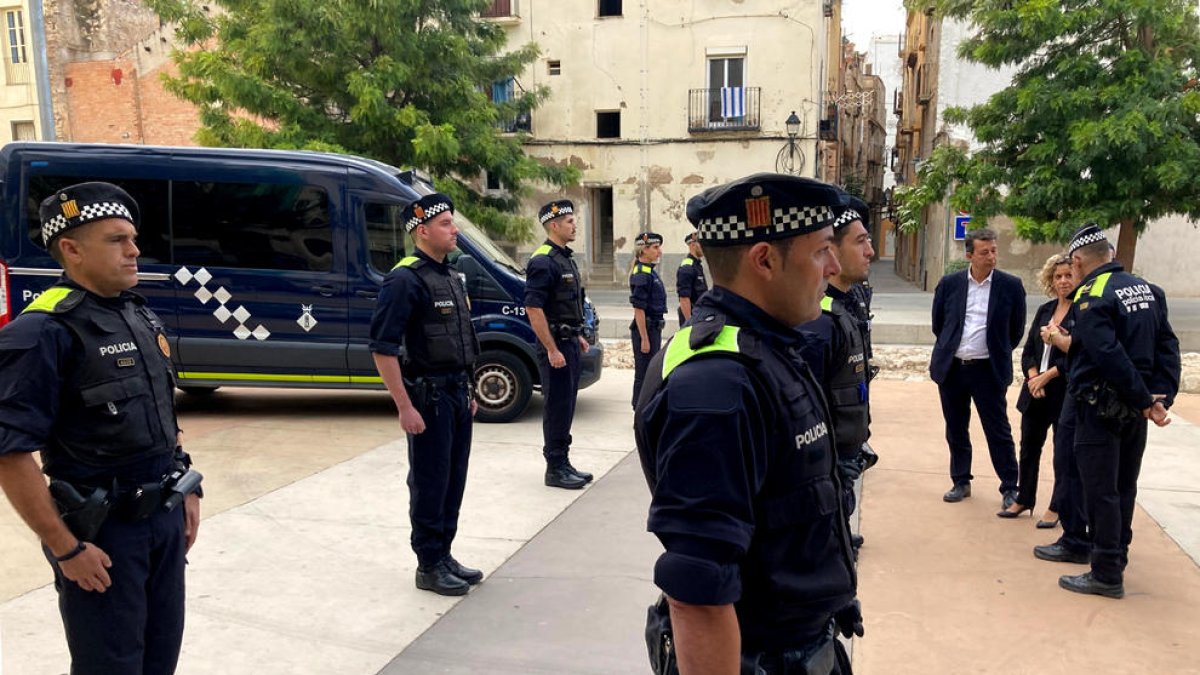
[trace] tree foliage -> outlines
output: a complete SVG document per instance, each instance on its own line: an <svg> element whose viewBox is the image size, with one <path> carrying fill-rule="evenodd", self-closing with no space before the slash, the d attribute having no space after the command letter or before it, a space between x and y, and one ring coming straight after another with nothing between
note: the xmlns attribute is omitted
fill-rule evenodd
<svg viewBox="0 0 1200 675"><path fill-rule="evenodd" d="M949 194L952 207L973 213L973 225L982 226L991 215L1004 214L1012 217L1019 235L1033 241L1065 241L1083 222L1143 230L1149 221L1177 212L1195 221L1200 215L1200 92L1197 88L1197 53L1200 43L1195 0L909 0L910 9L932 9L939 15L969 21L975 33L959 46L959 57L992 67L1015 66L1012 84L978 106L946 111L947 122L967 124L982 146L973 152L953 144L938 147L918 172L918 184L901 192L900 225L907 230L920 226L921 210Z"/></svg>
<svg viewBox="0 0 1200 675"><path fill-rule="evenodd" d="M451 193L460 209L493 235L512 240L525 239L533 220L512 215L531 180L567 186L578 180L578 170L542 164L524 154L520 134L501 133L499 126L529 113L547 94L546 90L516 91L509 101L494 103L488 88L514 77L538 56L533 43L507 53L503 29L477 17L490 3L486 0L204 0L146 0L164 20L177 23L177 34L188 48L174 54L180 76L164 78L168 91L199 106L202 126L196 140L205 145L317 150L359 154L398 166L422 168L435 176L439 189ZM479 193L471 184L484 170L498 180L508 194L500 197Z"/></svg>

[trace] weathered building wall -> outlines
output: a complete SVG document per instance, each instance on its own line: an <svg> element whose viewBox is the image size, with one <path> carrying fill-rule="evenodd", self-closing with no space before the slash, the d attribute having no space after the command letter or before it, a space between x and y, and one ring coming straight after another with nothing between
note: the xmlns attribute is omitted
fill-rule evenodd
<svg viewBox="0 0 1200 675"><path fill-rule="evenodd" d="M530 154L557 162L570 162L583 170L582 185L566 192L579 206L581 230L575 248L584 252L583 262L600 274L623 280L631 260L633 236L649 228L664 235L664 264L669 270L687 253L682 238L691 228L684 215L687 200L707 187L760 171L775 171L777 156L787 143L784 121L793 109L803 122L798 147L804 158L803 175L813 176L817 167L816 141L824 66L826 22L820 2L681 0L625 2L623 17L597 18L595 3L563 3L550 0L522 0L517 18L506 23L511 46L537 41L543 54L520 79L525 89L544 84L552 89L551 98L533 113ZM708 88L708 60L724 56L744 57L746 87L760 87L759 128L746 131L688 131L689 90ZM605 265L606 244L595 222L603 189L613 193L612 270ZM597 139L596 111L620 111L621 138ZM525 212L534 213L539 205L556 194L539 192L526 201ZM559 62L561 75L549 75L550 61Z"/></svg>

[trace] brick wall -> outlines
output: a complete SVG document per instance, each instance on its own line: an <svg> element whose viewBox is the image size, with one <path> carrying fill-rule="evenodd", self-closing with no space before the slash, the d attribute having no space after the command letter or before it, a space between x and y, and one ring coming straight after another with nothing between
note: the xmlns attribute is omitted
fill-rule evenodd
<svg viewBox="0 0 1200 675"><path fill-rule="evenodd" d="M63 140L78 142L92 142L173 145L195 145L194 136L199 126L198 114L195 107L164 90L161 78L163 72L175 73L175 64L165 63L144 73L139 73L137 64L127 57L108 60L66 63L63 100L67 106Z"/></svg>

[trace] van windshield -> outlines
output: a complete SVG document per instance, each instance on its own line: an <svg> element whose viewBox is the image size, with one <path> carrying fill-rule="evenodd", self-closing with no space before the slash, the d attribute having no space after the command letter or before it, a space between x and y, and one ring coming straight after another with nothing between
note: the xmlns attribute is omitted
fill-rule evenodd
<svg viewBox="0 0 1200 675"><path fill-rule="evenodd" d="M460 212L456 212L454 221L459 230L465 233L472 243L479 248L494 261L510 269L518 274L524 274L524 269L506 253L501 249L476 225L468 219Z"/></svg>

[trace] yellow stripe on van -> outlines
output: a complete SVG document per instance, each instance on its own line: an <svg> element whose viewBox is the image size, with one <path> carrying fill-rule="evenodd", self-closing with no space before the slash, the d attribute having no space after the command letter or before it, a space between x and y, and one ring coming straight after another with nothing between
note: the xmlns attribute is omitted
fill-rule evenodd
<svg viewBox="0 0 1200 675"><path fill-rule="evenodd" d="M382 383L382 379L378 377L365 376L278 374L202 372L189 372L179 371L176 376L181 380L220 380L258 382L316 383Z"/></svg>

